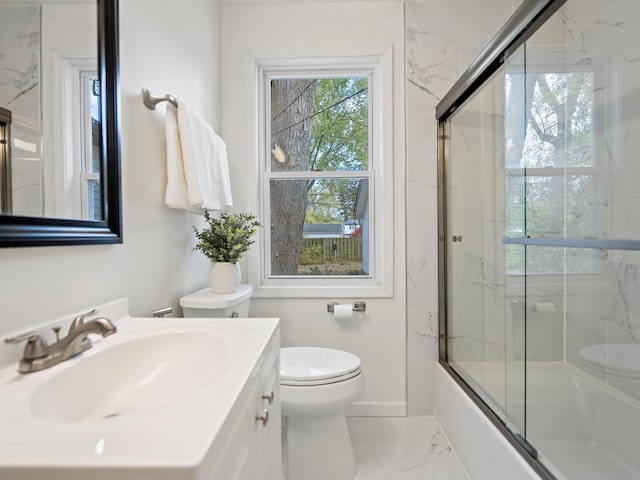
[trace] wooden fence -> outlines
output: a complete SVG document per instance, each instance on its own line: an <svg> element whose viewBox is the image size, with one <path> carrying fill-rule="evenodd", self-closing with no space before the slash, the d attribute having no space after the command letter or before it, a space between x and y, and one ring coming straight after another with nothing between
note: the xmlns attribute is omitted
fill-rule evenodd
<svg viewBox="0 0 640 480"><path fill-rule="evenodd" d="M302 251L309 248L320 246L322 250L322 256L324 260L336 259L358 261L362 261L362 237L356 237L354 238L303 238L301 246Z"/></svg>

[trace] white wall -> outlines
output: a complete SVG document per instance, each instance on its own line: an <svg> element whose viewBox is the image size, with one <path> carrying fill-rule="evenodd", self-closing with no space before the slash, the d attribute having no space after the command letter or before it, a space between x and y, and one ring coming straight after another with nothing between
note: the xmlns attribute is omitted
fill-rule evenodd
<svg viewBox="0 0 640 480"><path fill-rule="evenodd" d="M339 323L326 311L326 303L337 299L277 299L253 298L252 316L281 316L283 345L317 345L352 351L361 358L367 384L365 391L350 414L401 415L405 413L406 389L406 333L405 233L404 75L404 35L403 4L399 2L344 2L338 3L309 1L303 3L223 4L223 17L223 136L228 144L232 172L245 172L243 180L232 182L237 207L257 211L255 203L257 182L246 182L246 178L257 178L255 127L255 58L333 56L346 55L381 54L389 48L393 49L394 113L394 152L393 156L394 178L394 252L386 252L394 255L394 297L390 299L358 298L367 301L367 314L357 314L352 322ZM345 303L355 299L338 299Z"/></svg>
<svg viewBox="0 0 640 480"><path fill-rule="evenodd" d="M123 214L124 218L124 244L108 246L43 247L0 249L0 335L26 329L47 319L65 315L120 296L129 297L133 315L148 315L152 309L171 304L176 308L180 296L204 285L207 281L208 261L191 250L193 243L192 225L198 221L198 217L181 211L170 210L163 205L165 177L164 106L154 112L143 106L140 89L145 87L158 94L170 93L185 100L216 127L220 121L219 39L220 25L219 6L212 0L120 0L120 46Z"/></svg>

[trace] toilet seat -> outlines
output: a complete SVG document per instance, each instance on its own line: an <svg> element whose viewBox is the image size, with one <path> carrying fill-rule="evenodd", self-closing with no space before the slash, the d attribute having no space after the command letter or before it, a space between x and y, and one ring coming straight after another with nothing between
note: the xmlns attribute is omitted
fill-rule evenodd
<svg viewBox="0 0 640 480"><path fill-rule="evenodd" d="M280 384L284 386L316 386L327 385L344 381L348 380L357 376L361 374L361 368L354 371L344 375L327 379L315 380L293 380L281 379Z"/></svg>
<svg viewBox="0 0 640 480"><path fill-rule="evenodd" d="M353 378L361 373L360 359L351 353L333 349L317 347L289 347L281 349L281 385L296 386L304 386L325 385L344 381Z"/></svg>

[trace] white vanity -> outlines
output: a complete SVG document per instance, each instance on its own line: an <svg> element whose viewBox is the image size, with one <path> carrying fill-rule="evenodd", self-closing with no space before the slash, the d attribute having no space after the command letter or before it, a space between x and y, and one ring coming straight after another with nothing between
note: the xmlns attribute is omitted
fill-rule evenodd
<svg viewBox="0 0 640 480"><path fill-rule="evenodd" d="M104 338L91 336L94 346L80 355L45 370L26 374L18 373L16 365L22 353L22 346L0 346L0 447L0 479L23 480L281 480L281 423L279 389L279 353L280 343L278 318L230 319L134 318L129 316L126 299L99 306L99 315L108 317L117 325L117 333ZM60 325L65 333L71 317L41 325L38 330L44 332Z"/></svg>

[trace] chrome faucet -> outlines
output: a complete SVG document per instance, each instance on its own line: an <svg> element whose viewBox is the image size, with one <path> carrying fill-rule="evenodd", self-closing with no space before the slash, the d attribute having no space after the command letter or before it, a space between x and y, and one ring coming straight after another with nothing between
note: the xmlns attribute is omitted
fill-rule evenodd
<svg viewBox="0 0 640 480"><path fill-rule="evenodd" d="M44 334L37 332L32 332L16 337L4 339L6 344L16 344L26 340L26 344L23 356L19 363L18 369L19 373L29 373L45 369L78 355L93 346L88 334L98 334L104 337L117 332L116 326L108 319L104 317L96 318L85 322L85 318L98 312L94 309L89 312L78 316L72 321L67 335L48 346ZM59 326L53 329L58 337Z"/></svg>

